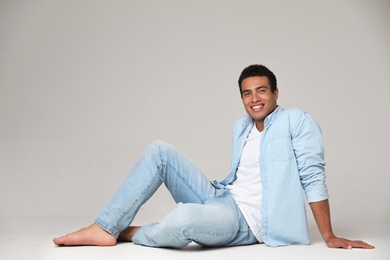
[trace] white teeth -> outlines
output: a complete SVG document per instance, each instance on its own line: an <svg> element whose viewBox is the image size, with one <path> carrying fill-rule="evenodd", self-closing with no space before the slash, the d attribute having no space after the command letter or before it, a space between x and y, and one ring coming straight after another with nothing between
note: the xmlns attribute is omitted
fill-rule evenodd
<svg viewBox="0 0 390 260"><path fill-rule="evenodd" d="M264 105L260 105L258 106L254 106L251 108L255 109L259 109Z"/></svg>

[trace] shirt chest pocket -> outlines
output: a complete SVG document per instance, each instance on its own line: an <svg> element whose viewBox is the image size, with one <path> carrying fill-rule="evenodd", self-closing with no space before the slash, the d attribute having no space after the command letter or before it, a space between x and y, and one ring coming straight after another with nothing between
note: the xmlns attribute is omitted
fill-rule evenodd
<svg viewBox="0 0 390 260"><path fill-rule="evenodd" d="M286 161L290 160L293 156L293 151L292 142L290 137L286 136L287 137L281 137L273 138L268 147L269 148L272 161Z"/></svg>

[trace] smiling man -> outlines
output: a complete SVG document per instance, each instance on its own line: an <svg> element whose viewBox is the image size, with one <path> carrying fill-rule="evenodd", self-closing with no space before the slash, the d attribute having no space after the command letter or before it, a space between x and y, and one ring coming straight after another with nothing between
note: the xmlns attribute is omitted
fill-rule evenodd
<svg viewBox="0 0 390 260"><path fill-rule="evenodd" d="M251 65L243 70L238 81L243 104L248 115L239 119L233 129L233 151L231 171L223 181L210 182L198 168L185 158L171 145L158 141L152 143L146 150L107 206L101 212L93 225L54 240L55 245L94 245L107 246L114 245L119 241L131 241L136 244L155 247L183 247L192 242L207 246L233 246L263 243L269 246L279 246L310 243L306 219L304 191L321 234L328 247L337 248L375 248L364 242L336 237L332 231L325 174L321 128L310 115L298 109L283 109L277 105L278 93L276 76L264 65ZM140 227L130 226L138 210L154 193L163 182L177 203L177 207L158 223L151 223Z"/></svg>
<svg viewBox="0 0 390 260"><path fill-rule="evenodd" d="M274 82L272 87L270 83L267 76L254 76L243 79L240 84L240 88L242 100L246 111L255 123L258 130L263 132L264 126L264 119L275 110L277 106L278 91Z"/></svg>

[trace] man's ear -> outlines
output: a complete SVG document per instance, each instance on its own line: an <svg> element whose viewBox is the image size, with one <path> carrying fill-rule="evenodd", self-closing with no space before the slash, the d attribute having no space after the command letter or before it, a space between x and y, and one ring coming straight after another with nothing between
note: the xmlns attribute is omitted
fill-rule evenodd
<svg viewBox="0 0 390 260"><path fill-rule="evenodd" d="M274 92L275 98L275 102L278 98L279 94L278 88L276 88Z"/></svg>

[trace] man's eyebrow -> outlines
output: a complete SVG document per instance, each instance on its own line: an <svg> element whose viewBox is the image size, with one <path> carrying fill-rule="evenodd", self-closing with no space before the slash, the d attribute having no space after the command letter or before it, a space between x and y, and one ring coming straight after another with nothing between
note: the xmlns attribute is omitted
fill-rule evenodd
<svg viewBox="0 0 390 260"><path fill-rule="evenodd" d="M256 90L263 89L267 89L270 87L266 86L260 85L262 86L258 86L253 89ZM251 92L251 89L245 89L247 90L242 90L242 92L240 93Z"/></svg>
<svg viewBox="0 0 390 260"><path fill-rule="evenodd" d="M267 86L258 86L253 89L256 90L257 90L265 88L266 89L269 87ZM252 90L250 89L246 89L248 90L244 90L243 92L249 92Z"/></svg>

